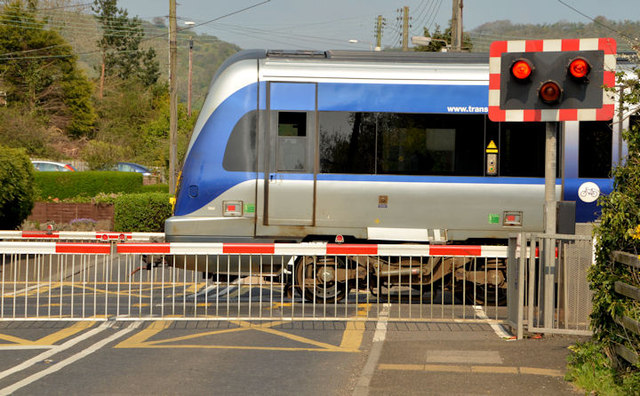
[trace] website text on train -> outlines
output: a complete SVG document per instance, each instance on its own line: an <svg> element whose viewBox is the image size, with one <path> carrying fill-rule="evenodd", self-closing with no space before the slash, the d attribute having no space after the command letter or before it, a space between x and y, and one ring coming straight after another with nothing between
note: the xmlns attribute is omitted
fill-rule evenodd
<svg viewBox="0 0 640 396"><path fill-rule="evenodd" d="M488 117L489 57L485 54L459 53L422 53L296 52L260 50L237 53L222 66L215 77L191 139L179 183L174 216L166 221L166 237L169 242L300 242L373 244L378 243L476 244L505 245L510 233L543 231L545 124L537 123L491 122ZM431 260L409 267L400 259L377 260L377 266L365 266L362 256L282 256L277 262L268 261L274 276L290 277L307 299L318 301L340 300L365 277L373 277L376 287L449 288L454 282L467 282L470 294L494 296L492 304L502 301L506 290L506 263L475 263L472 269L466 261ZM558 147L559 165L555 190L556 200L575 203L565 205L578 223L590 223L598 217L597 197L612 190L609 171L620 155L609 123L600 121L563 122ZM205 273L204 259L175 257L175 265ZM242 273L265 273L260 260L241 260ZM455 275L457 268L470 275L458 280ZM222 267L215 276L239 276L238 272L225 274ZM480 283L491 292L476 293Z"/></svg>

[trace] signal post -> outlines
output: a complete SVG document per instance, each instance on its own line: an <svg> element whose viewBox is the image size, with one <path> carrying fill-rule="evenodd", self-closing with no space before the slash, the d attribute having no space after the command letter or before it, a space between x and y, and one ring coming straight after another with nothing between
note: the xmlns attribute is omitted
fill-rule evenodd
<svg viewBox="0 0 640 396"><path fill-rule="evenodd" d="M616 41L610 38L588 39L534 40L502 41L493 42L490 50L489 117L493 122L546 122L544 231L547 236L544 256L545 276L544 284L545 298L543 309L544 326L549 328L553 320L553 303L555 263L555 241L553 237L557 232L557 202L555 194L557 171L556 151L560 121L605 121L613 118L615 105L612 92L605 90L615 85Z"/></svg>

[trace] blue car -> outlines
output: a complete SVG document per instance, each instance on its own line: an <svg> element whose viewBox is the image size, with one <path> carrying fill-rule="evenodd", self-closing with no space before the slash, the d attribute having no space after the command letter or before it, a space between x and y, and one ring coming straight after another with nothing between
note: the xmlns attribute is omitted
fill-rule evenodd
<svg viewBox="0 0 640 396"><path fill-rule="evenodd" d="M142 165L134 163L126 162L119 162L117 165L117 171L131 172L135 172L140 173L144 176L150 176L153 174L152 173L149 169Z"/></svg>

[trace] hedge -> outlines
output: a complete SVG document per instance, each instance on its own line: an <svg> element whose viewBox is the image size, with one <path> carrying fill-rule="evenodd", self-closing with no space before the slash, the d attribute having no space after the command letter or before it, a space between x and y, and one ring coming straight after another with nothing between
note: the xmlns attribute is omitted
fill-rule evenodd
<svg viewBox="0 0 640 396"><path fill-rule="evenodd" d="M133 194L123 195L115 199L114 208L114 231L119 232L164 232L164 221L172 215L172 209L169 200L171 195L167 193L142 193L138 194Z"/></svg>
<svg viewBox="0 0 640 396"><path fill-rule="evenodd" d="M39 200L47 200L53 198L64 199L82 196L87 197L92 197L103 193L107 194L114 193L132 193L140 191L142 187L142 174L134 172L96 171L87 171L83 172L35 172L35 181Z"/></svg>
<svg viewBox="0 0 640 396"><path fill-rule="evenodd" d="M169 188L168 184L148 184L150 185L145 185L141 186L139 192L144 193L158 192L165 193L169 193Z"/></svg>
<svg viewBox="0 0 640 396"><path fill-rule="evenodd" d="M12 230L20 226L30 213L33 207L35 198L34 179L34 168L24 150L11 148L0 146L0 229Z"/></svg>

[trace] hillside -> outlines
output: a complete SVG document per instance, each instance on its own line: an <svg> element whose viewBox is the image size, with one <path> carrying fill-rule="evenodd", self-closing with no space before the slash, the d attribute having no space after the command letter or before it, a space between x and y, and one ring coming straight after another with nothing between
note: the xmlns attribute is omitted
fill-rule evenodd
<svg viewBox="0 0 640 396"><path fill-rule="evenodd" d="M186 102L187 96L189 39L193 37L193 71L192 75L193 99L193 108L198 109L202 104L212 78L219 65L232 54L240 50L239 46L219 40L216 36L200 34L187 30L178 30L178 93L181 101ZM50 27L58 31L71 45L78 56L80 65L87 73L90 78L97 79L100 62L100 54L96 45L101 33L95 19L90 13L89 9L73 12L52 8L41 13L48 18ZM168 28L161 22L154 24L143 21L142 25L145 31L145 38L144 46L155 48L160 66L161 78L165 82L168 78Z"/></svg>
<svg viewBox="0 0 640 396"><path fill-rule="evenodd" d="M612 37L616 39L618 44L618 52L631 52L633 44L638 50L640 46L640 21L610 21L603 17L596 17L595 22L585 23L578 23L563 21L551 24L514 24L507 20L489 22L468 31L472 39L474 52L487 52L492 41L501 40L536 39L569 38Z"/></svg>

